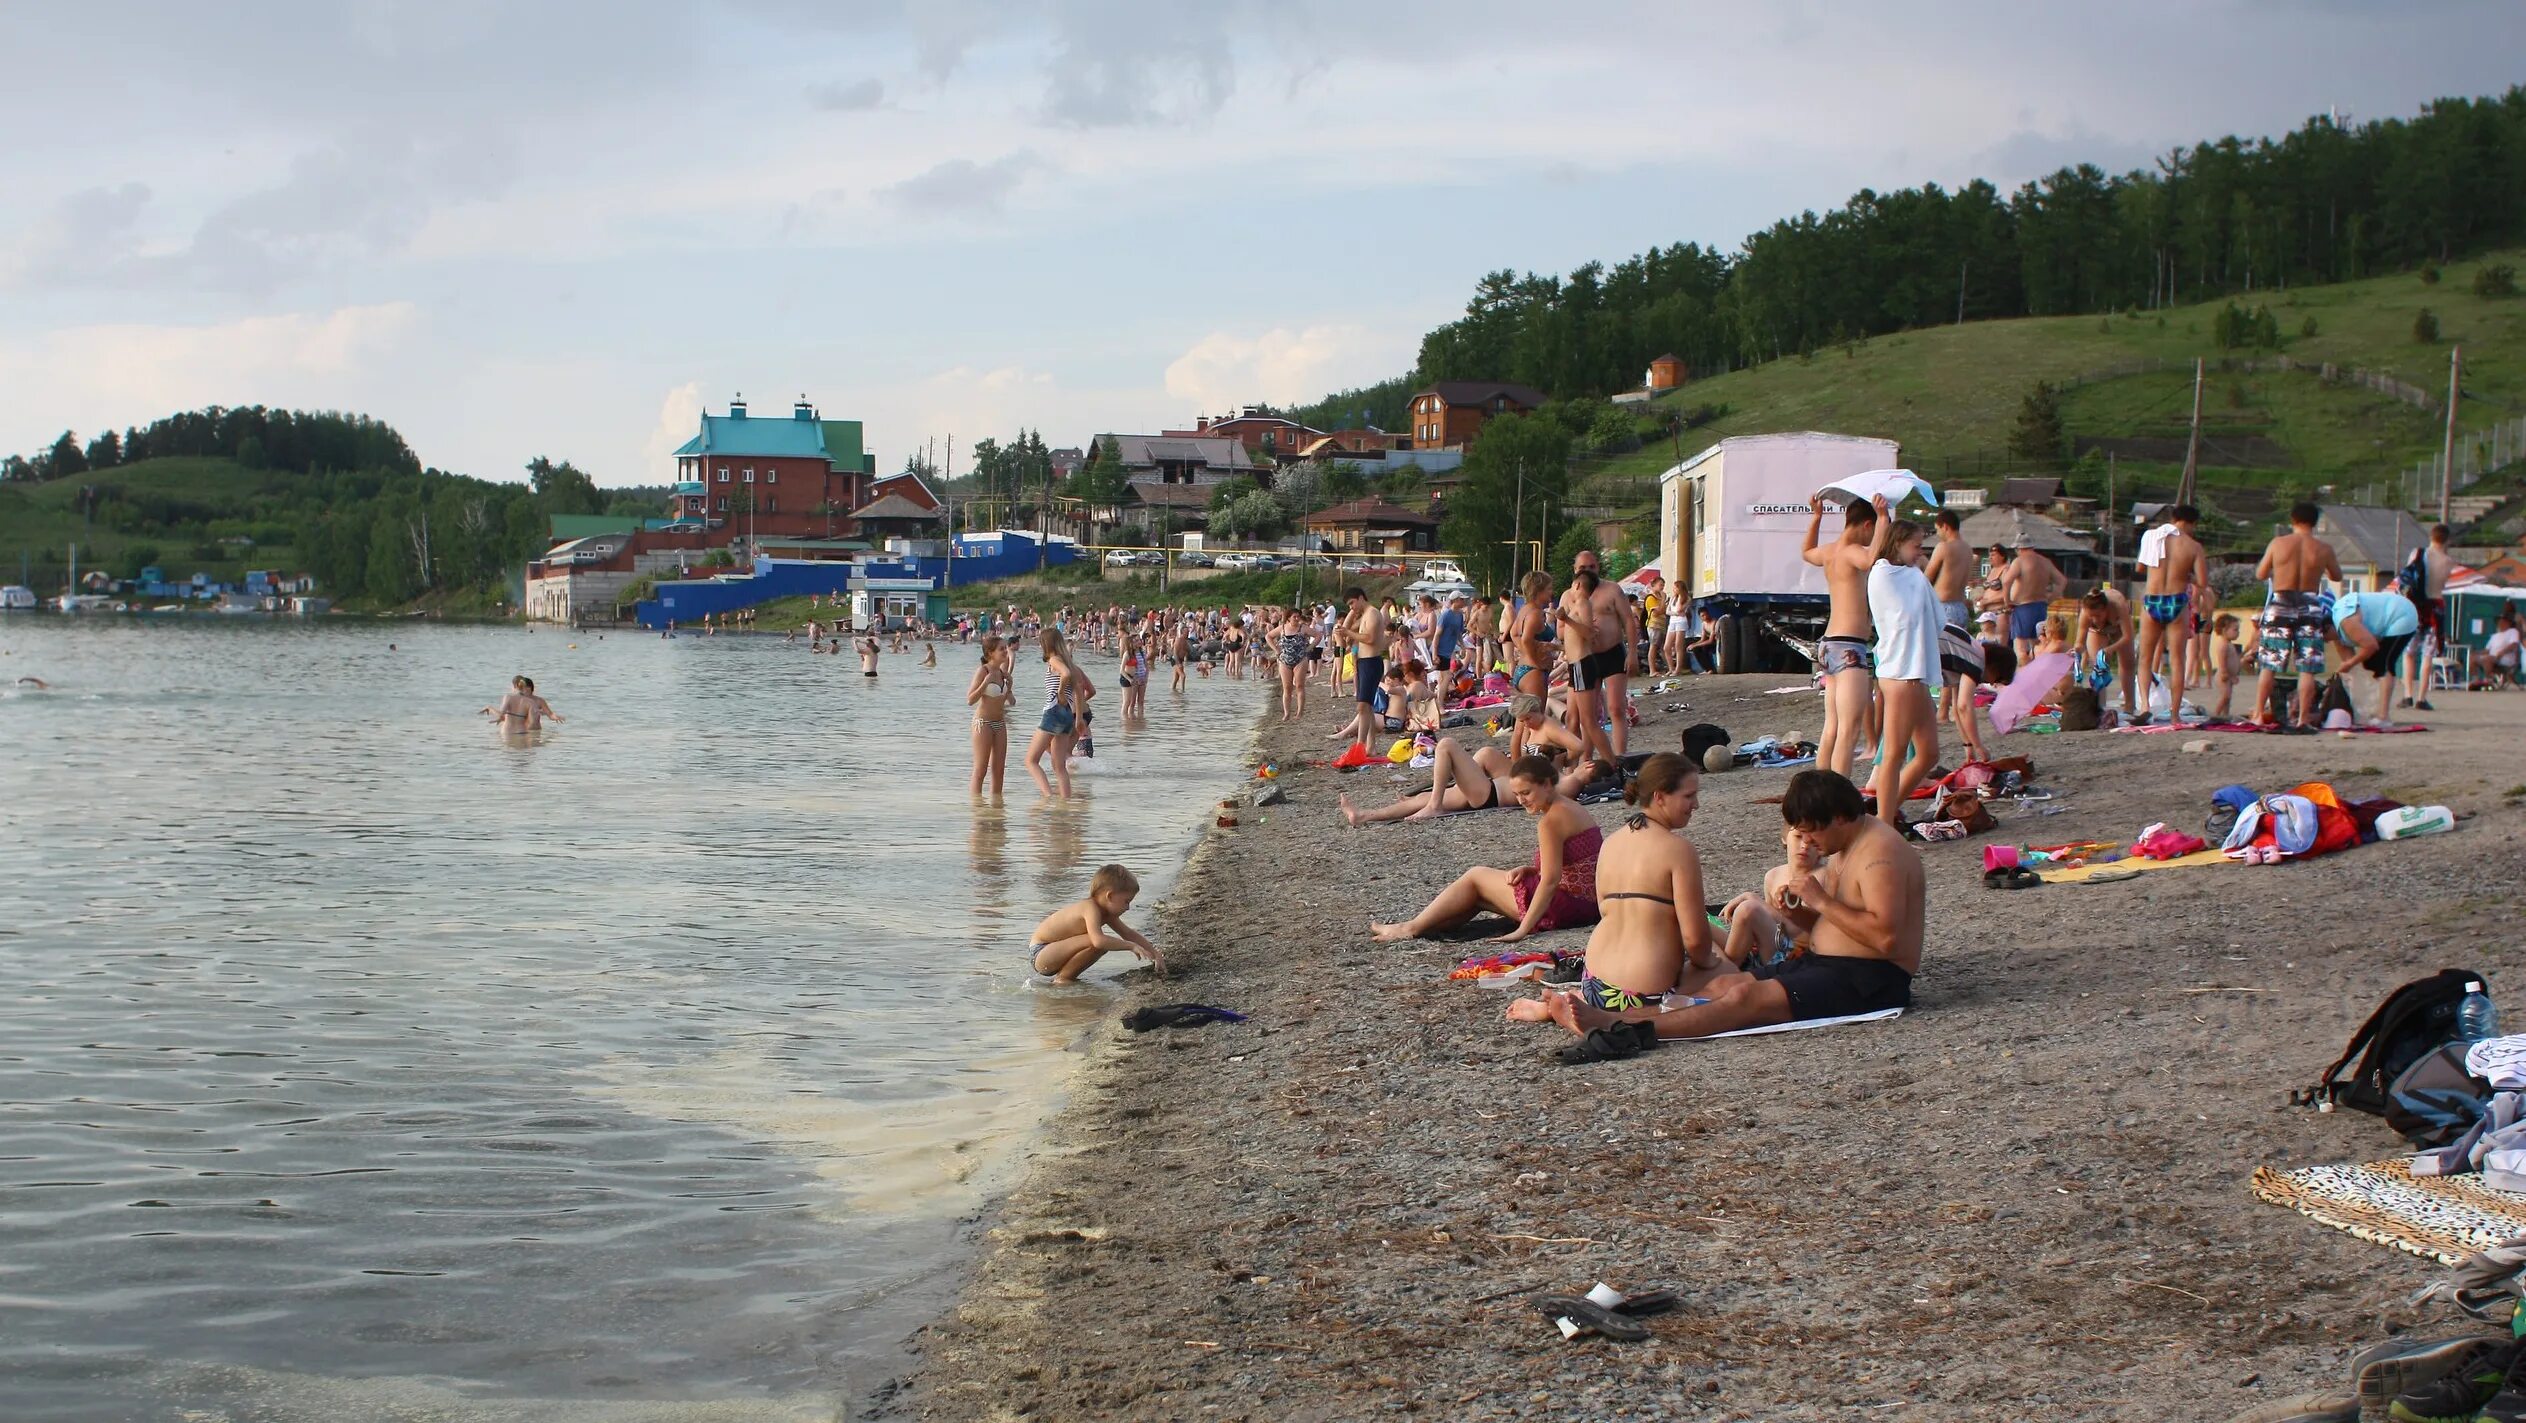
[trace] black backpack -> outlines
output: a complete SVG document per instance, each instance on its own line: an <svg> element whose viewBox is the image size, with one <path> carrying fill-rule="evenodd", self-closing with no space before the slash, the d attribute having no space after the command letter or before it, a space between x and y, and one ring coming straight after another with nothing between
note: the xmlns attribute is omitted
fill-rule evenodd
<svg viewBox="0 0 2526 1423"><path fill-rule="evenodd" d="M2457 1015L2468 983L2486 980L2483 972L2448 968L2395 989L2368 1018L2315 1086L2293 1096L2302 1106L2331 1103L2379 1116L2388 1115L2394 1085L2415 1063L2458 1036Z"/></svg>

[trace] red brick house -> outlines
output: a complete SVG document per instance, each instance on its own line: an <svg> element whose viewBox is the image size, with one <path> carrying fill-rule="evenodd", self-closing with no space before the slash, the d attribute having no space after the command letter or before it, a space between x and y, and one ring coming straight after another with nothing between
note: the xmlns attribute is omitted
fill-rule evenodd
<svg viewBox="0 0 2526 1423"><path fill-rule="evenodd" d="M1545 402L1546 396L1532 388L1512 383L1443 381L1412 395L1409 406L1413 423L1412 448L1416 450L1459 449L1472 443L1487 420L1503 414L1532 412Z"/></svg>
<svg viewBox="0 0 2526 1423"><path fill-rule="evenodd" d="M1163 436L1179 439L1205 438L1235 440L1256 458L1273 461L1295 459L1309 445L1326 433L1249 405L1234 415L1198 418L1194 429L1162 431Z"/></svg>
<svg viewBox="0 0 2526 1423"><path fill-rule="evenodd" d="M874 459L864 451L859 421L826 421L802 396L788 418L751 416L741 396L724 416L702 415L700 432L677 451L672 515L676 523L789 537L844 536L854 532L849 512L874 500Z"/></svg>

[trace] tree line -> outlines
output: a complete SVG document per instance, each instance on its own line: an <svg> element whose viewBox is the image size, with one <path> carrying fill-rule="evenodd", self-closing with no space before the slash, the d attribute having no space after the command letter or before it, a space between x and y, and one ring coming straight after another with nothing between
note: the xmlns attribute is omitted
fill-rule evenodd
<svg viewBox="0 0 2526 1423"><path fill-rule="evenodd" d="M119 432L108 429L82 444L74 431L65 430L52 444L30 456L12 454L0 460L0 482L35 482L110 470L147 459L174 457L230 458L249 469L312 474L329 471L372 470L419 473L422 465L399 433L385 423L363 415L334 412L301 412L255 406L232 408L213 407L176 414Z"/></svg>
<svg viewBox="0 0 2526 1423"><path fill-rule="evenodd" d="M1846 340L1965 320L2142 310L2302 284L2351 280L2526 240L2526 87L2492 98L2441 98L2413 117L2346 123L2321 115L2277 140L2228 137L2173 150L2148 169L2112 175L2092 164L2068 165L2005 196L1980 178L1950 192L1934 183L1885 194L1863 189L1838 209L1778 220L1727 255L1688 242L1552 277L1498 270L1481 278L1463 316L1426 334L1412 375L1326 397L1291 413L1321 428L1353 423L1367 411L1382 428L1404 428L1410 391L1437 380L1509 380L1567 398L1636 389L1651 358L1672 352L1701 375L1808 353Z"/></svg>

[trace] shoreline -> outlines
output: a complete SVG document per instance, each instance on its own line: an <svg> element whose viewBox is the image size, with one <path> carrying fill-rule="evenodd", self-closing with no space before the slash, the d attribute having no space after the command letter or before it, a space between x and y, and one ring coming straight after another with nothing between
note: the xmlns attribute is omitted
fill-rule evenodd
<svg viewBox="0 0 2526 1423"><path fill-rule="evenodd" d="M2208 754L2181 753L2174 736L2009 736L1997 754L2030 754L2058 800L1959 846L1926 846L1932 936L1912 1011L1895 1023L1664 1049L1635 1061L1572 1069L1547 1063L1558 1030L1503 1024L1504 994L1443 978L1472 944L1371 945L1367 920L1413 908L1469 862L1518 863L1533 846L1524 816L1473 813L1422 826L1342 827L1336 792L1379 803L1389 773L1312 770L1331 712L1282 728L1268 692L1247 754L1280 759L1288 803L1204 836L1154 927L1180 971L1157 990L1250 1013L1250 1023L1136 1035L1106 1026L977 1226L976 1253L957 1306L906 1341L915 1366L869 1401L878 1418L1271 1417L1785 1416L1817 1409L1926 1410L1915 1417L2222 1417L2336 1379L2340 1359L2396 1324L2445 1324L2402 1303L2432 1267L2251 1199L2252 1168L2388 1157L2400 1141L2374 1118L2284 1110L2386 991L2445 963L2526 984L2505 887L2526 873L2504 702L2449 693L2429 735L2344 738L2213 736ZM2373 845L2298 866L2213 868L2011 894L1981 888L1978 845L2128 836L2150 821L2197 822L2212 788L2235 780L2274 790L2323 775L2351 794L2433 800L2473 814L2453 838ZM1777 857L1777 772L1707 776L1693 835L1715 900L1749 886ZM1718 721L1737 738L1814 728L1816 702L1761 694L1787 678L1738 676L1645 695L1635 748L1664 749L1693 721ZM1643 1344L1563 1343L1523 1298L1599 1281L1685 1295Z"/></svg>

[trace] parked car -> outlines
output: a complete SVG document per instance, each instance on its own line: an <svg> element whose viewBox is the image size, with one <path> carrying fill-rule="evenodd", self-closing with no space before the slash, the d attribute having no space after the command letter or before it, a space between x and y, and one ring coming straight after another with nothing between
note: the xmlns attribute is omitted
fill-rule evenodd
<svg viewBox="0 0 2526 1423"><path fill-rule="evenodd" d="M1212 555L1202 550L1187 550L1177 555L1176 561L1180 566L1204 568L1214 567L1215 560Z"/></svg>
<svg viewBox="0 0 2526 1423"><path fill-rule="evenodd" d="M1102 560L1104 566L1110 568L1124 568L1133 566L1139 562L1139 555L1129 550L1116 549L1107 553Z"/></svg>
<svg viewBox="0 0 2526 1423"><path fill-rule="evenodd" d="M1240 571L1250 567L1251 557L1246 554L1234 552L1222 552L1213 556L1213 566L1222 571Z"/></svg>
<svg viewBox="0 0 2526 1423"><path fill-rule="evenodd" d="M1471 582L1461 579L1425 575L1406 585L1404 592L1416 598L1423 595L1431 596L1443 602L1457 596L1471 597L1476 592Z"/></svg>
<svg viewBox="0 0 2526 1423"><path fill-rule="evenodd" d="M1388 577L1401 575L1404 570L1399 563L1376 561L1354 565L1352 571L1364 576L1375 577Z"/></svg>
<svg viewBox="0 0 2526 1423"><path fill-rule="evenodd" d="M1278 572L1293 565L1287 560L1272 554L1255 555L1249 562L1248 566L1251 571L1270 572Z"/></svg>

